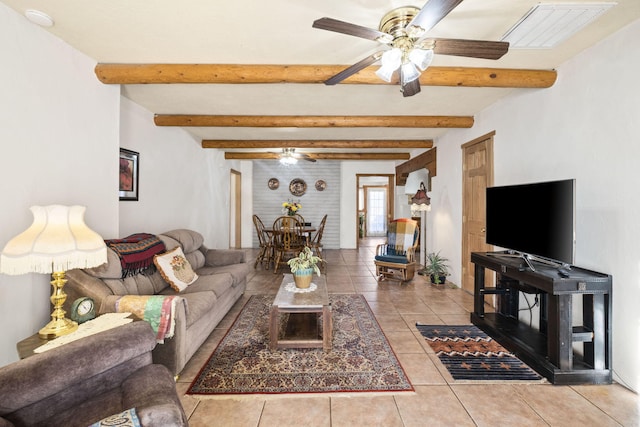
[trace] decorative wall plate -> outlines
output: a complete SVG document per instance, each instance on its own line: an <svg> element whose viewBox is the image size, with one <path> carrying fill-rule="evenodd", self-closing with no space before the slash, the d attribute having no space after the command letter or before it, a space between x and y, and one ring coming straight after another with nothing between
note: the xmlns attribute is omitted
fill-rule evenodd
<svg viewBox="0 0 640 427"><path fill-rule="evenodd" d="M271 178L270 180L269 178L268 185L269 189L274 190L278 188L279 188L279 180L276 178Z"/></svg>
<svg viewBox="0 0 640 427"><path fill-rule="evenodd" d="M317 191L324 191L326 188L327 183L323 180L319 180L315 182L315 187Z"/></svg>
<svg viewBox="0 0 640 427"><path fill-rule="evenodd" d="M305 181L299 178L296 178L291 181L289 185L289 190L292 195L297 196L301 196L305 194L307 189L307 185Z"/></svg>

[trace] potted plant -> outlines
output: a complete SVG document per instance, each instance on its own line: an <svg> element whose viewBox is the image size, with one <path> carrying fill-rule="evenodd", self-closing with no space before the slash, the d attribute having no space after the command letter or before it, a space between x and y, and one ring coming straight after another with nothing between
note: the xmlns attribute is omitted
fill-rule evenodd
<svg viewBox="0 0 640 427"><path fill-rule="evenodd" d="M440 255L440 252L436 253L431 253L427 254L423 271L425 275L430 275L431 283L436 284L443 284L446 280L446 278L449 274L448 270L449 266L447 263L448 259Z"/></svg>
<svg viewBox="0 0 640 427"><path fill-rule="evenodd" d="M299 288L308 288L310 285L314 271L319 276L321 276L321 272L317 264L323 260L319 257L314 255L309 247L305 246L303 250L299 254L299 255L287 261L294 278L295 285Z"/></svg>

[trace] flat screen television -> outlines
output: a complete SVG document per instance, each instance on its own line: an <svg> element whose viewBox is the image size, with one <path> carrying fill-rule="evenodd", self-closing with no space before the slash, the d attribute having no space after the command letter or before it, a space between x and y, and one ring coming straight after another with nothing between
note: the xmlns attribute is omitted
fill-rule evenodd
<svg viewBox="0 0 640 427"><path fill-rule="evenodd" d="M486 189L486 243L519 253L530 266L528 259L532 257L553 261L561 265L571 265L574 261L575 235L575 179L563 180L504 186L490 187Z"/></svg>

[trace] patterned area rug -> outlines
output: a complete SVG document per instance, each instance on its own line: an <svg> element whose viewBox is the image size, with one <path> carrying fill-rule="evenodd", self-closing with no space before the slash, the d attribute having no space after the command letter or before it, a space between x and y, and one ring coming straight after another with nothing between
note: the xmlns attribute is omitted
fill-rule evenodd
<svg viewBox="0 0 640 427"><path fill-rule="evenodd" d="M511 353L474 325L455 326L439 325L415 325L455 380L499 380L540 381L542 377Z"/></svg>
<svg viewBox="0 0 640 427"><path fill-rule="evenodd" d="M275 295L257 295L251 297L228 332L191 385L187 394L198 395L216 395L270 393L378 392L414 391L412 386L363 296L348 294L333 294L328 296L332 307L333 329L332 351L326 353L321 349L287 349L269 350L268 314Z"/></svg>

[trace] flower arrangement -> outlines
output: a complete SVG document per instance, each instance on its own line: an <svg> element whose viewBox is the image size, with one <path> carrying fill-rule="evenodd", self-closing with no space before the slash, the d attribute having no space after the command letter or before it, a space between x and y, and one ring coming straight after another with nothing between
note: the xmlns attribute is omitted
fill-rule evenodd
<svg viewBox="0 0 640 427"><path fill-rule="evenodd" d="M285 213L289 215L293 215L297 213L302 207L302 205L298 202L292 202L290 199L289 201L283 202L282 205L283 209L283 213Z"/></svg>

